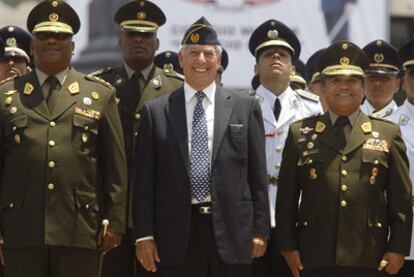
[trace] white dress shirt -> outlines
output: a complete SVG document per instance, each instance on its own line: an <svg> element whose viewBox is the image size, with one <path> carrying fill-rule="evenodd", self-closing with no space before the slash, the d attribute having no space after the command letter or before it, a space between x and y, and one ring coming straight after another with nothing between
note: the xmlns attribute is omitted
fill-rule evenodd
<svg viewBox="0 0 414 277"><path fill-rule="evenodd" d="M365 114L370 115L377 118L384 118L389 119L389 118L392 114L398 107L395 101L391 99L391 102L381 109L377 111L369 102L367 99L366 99L360 108Z"/></svg>

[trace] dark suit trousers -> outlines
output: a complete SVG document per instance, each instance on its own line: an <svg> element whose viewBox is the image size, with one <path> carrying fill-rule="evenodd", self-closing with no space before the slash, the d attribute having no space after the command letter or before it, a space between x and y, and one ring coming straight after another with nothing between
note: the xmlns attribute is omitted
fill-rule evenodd
<svg viewBox="0 0 414 277"><path fill-rule="evenodd" d="M267 250L264 256L253 260L252 270L253 272L252 277L291 277L292 275L290 269L287 264L284 258L281 254L276 251L277 247L275 244L276 239L275 238L275 228L271 228L270 231L270 238L269 238Z"/></svg>
<svg viewBox="0 0 414 277"><path fill-rule="evenodd" d="M334 267L321 268L317 268L310 270L305 270L301 273L301 277L384 277L389 275L384 272L380 272L375 269L360 268L354 267L350 267L332 266Z"/></svg>
<svg viewBox="0 0 414 277"><path fill-rule="evenodd" d="M110 251L104 256L104 260L102 272L102 277L133 277L135 268L135 245L133 241L132 230L128 229L123 237L120 245L114 249Z"/></svg>
<svg viewBox="0 0 414 277"><path fill-rule="evenodd" d="M187 256L183 264L179 266L159 266L158 268L160 277L243 277L251 277L251 264L235 265L230 265L223 262L219 256L217 249L213 231L212 220L211 215L201 214L199 213L197 205L193 205L189 246Z"/></svg>
<svg viewBox="0 0 414 277"><path fill-rule="evenodd" d="M4 276L9 277L76 277L98 277L98 271L100 255L99 251L90 249L70 247L45 246L43 247L32 247L10 248L4 249L4 257L5 261Z"/></svg>
<svg viewBox="0 0 414 277"><path fill-rule="evenodd" d="M404 266L401 269L397 275L394 276L401 277L413 277L414 275L414 260L405 260Z"/></svg>

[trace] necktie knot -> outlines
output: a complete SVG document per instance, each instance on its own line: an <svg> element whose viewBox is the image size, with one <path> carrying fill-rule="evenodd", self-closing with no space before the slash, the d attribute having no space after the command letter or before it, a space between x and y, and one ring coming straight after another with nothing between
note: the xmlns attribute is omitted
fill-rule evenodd
<svg viewBox="0 0 414 277"><path fill-rule="evenodd" d="M202 102L206 95L205 94L203 91L198 91L195 95L197 99L198 104L200 102Z"/></svg>
<svg viewBox="0 0 414 277"><path fill-rule="evenodd" d="M349 118L346 116L339 116L336 121L335 124L336 127L340 127L342 128L346 126L348 123L349 125Z"/></svg>
<svg viewBox="0 0 414 277"><path fill-rule="evenodd" d="M51 88L56 88L59 83L59 80L54 76L48 76L46 80L46 84L47 83L49 84Z"/></svg>

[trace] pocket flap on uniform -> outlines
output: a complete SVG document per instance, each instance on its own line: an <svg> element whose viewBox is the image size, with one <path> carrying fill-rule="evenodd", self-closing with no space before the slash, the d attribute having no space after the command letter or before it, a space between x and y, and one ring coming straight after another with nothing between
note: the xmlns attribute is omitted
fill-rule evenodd
<svg viewBox="0 0 414 277"><path fill-rule="evenodd" d="M89 131L96 134L98 133L97 124L97 120L96 120L89 118L76 114L74 114L73 117L73 125L77 127L79 127L86 131Z"/></svg>
<svg viewBox="0 0 414 277"><path fill-rule="evenodd" d="M381 165L387 168L388 168L388 158L386 153L376 151L368 150L363 150L362 153L362 162L371 164L375 166Z"/></svg>
<svg viewBox="0 0 414 277"><path fill-rule="evenodd" d="M83 209L88 209L92 208L96 210L97 212L98 208L98 207L96 199L96 194L94 193L82 191L76 191L76 196L75 194L76 200L76 204L78 208Z"/></svg>
<svg viewBox="0 0 414 277"><path fill-rule="evenodd" d="M10 192L3 192L1 198L1 210L5 211L8 210L13 210L20 207L23 202L24 197L24 193L22 192L8 193Z"/></svg>
<svg viewBox="0 0 414 277"><path fill-rule="evenodd" d="M5 134L8 135L13 132L17 130L22 128L26 128L28 123L28 118L26 115L23 115L13 118L10 119L5 129Z"/></svg>

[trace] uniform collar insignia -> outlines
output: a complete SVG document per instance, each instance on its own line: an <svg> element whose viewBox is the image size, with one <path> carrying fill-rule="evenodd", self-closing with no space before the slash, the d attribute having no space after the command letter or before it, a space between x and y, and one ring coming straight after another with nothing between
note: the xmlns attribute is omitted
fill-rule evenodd
<svg viewBox="0 0 414 277"><path fill-rule="evenodd" d="M9 96L10 95L11 95L17 92L17 90L10 90L4 93L4 94Z"/></svg>
<svg viewBox="0 0 414 277"><path fill-rule="evenodd" d="M27 82L24 87L24 94L30 96L32 93L34 89L34 87L31 83Z"/></svg>
<svg viewBox="0 0 414 277"><path fill-rule="evenodd" d="M307 126L304 128L300 128L300 131L304 134L306 134L313 130L315 128L311 128Z"/></svg>
<svg viewBox="0 0 414 277"><path fill-rule="evenodd" d="M362 124L361 127L361 128L365 134L371 133L372 131L372 127L371 122L366 122Z"/></svg>
<svg viewBox="0 0 414 277"><path fill-rule="evenodd" d="M409 118L409 117L403 114L401 114L399 119L398 124L403 126L407 125L410 119Z"/></svg>
<svg viewBox="0 0 414 277"><path fill-rule="evenodd" d="M80 91L79 83L77 82L73 82L75 83L70 84L67 89L68 89L68 90L71 95L75 95L79 93Z"/></svg>
<svg viewBox="0 0 414 277"><path fill-rule="evenodd" d="M315 130L317 133L321 133L325 130L326 126L323 122L318 121L316 124Z"/></svg>

